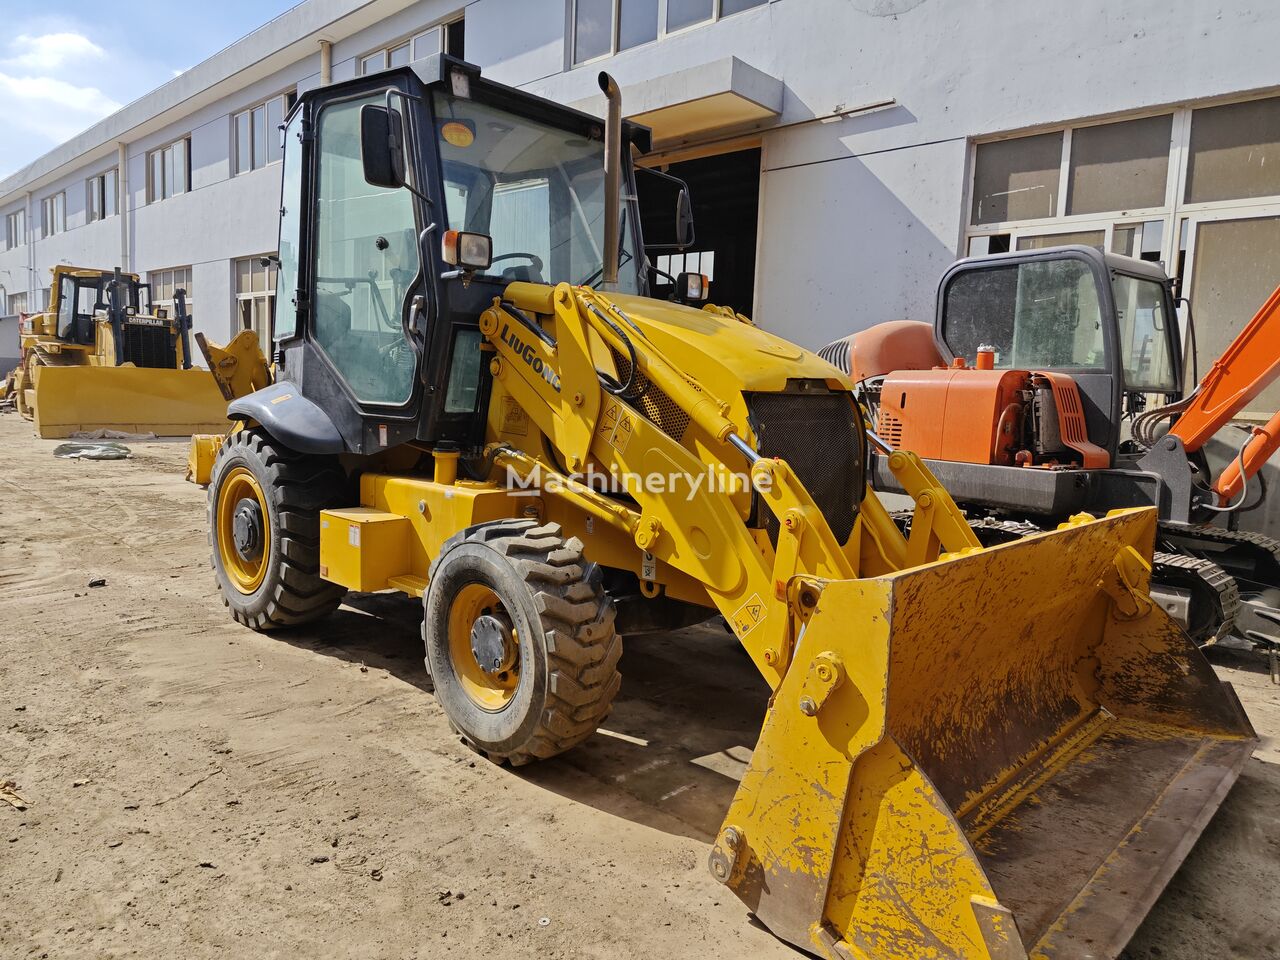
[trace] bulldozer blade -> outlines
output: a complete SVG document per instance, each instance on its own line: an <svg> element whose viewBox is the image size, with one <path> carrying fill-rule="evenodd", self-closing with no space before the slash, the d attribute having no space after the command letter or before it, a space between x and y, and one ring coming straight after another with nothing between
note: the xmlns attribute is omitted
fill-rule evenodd
<svg viewBox="0 0 1280 960"><path fill-rule="evenodd" d="M1195 645L1147 595L1156 519L1154 509L1128 511L878 578L827 582L798 640L790 668L775 692L756 749L711 852L710 867L778 937L834 960L1056 960L1116 957L1219 806L1257 739L1230 686L1219 681Z"/></svg>
<svg viewBox="0 0 1280 960"><path fill-rule="evenodd" d="M160 436L185 436L195 433L225 433L230 425L226 418L227 403L208 370L69 365L65 366L35 366L31 396L36 432L41 438L64 438L76 432L106 429L132 433L153 433Z"/></svg>

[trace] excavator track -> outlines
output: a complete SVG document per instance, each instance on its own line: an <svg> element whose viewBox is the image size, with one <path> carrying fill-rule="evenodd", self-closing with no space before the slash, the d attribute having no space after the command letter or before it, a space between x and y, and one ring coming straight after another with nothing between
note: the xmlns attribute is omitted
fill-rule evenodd
<svg viewBox="0 0 1280 960"><path fill-rule="evenodd" d="M1181 554L1156 551L1153 557L1152 578L1154 587L1166 586L1189 591L1192 597L1185 627L1193 640L1202 645L1212 644L1230 632L1242 607L1242 600L1237 582L1226 570L1211 561Z"/></svg>

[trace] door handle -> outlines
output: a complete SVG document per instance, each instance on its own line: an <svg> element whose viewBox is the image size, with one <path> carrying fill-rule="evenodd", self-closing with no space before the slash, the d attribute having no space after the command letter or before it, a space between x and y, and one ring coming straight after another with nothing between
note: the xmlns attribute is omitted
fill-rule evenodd
<svg viewBox="0 0 1280 960"><path fill-rule="evenodd" d="M425 297L420 294L414 296L411 303L407 324L408 331L411 336L415 338L419 335L419 322L425 308Z"/></svg>

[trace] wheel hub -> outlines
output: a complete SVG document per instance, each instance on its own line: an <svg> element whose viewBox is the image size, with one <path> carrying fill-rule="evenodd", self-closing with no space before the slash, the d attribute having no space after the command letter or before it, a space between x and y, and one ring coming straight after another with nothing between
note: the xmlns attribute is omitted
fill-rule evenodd
<svg viewBox="0 0 1280 960"><path fill-rule="evenodd" d="M251 498L243 498L234 507L232 530L234 548L241 559L247 562L254 562L262 556L264 539L263 534L263 518L260 506L256 500Z"/></svg>
<svg viewBox="0 0 1280 960"><path fill-rule="evenodd" d="M497 676L510 671L514 664L517 650L511 625L505 618L491 614L483 614L474 621L470 635L471 652L478 666L489 676Z"/></svg>

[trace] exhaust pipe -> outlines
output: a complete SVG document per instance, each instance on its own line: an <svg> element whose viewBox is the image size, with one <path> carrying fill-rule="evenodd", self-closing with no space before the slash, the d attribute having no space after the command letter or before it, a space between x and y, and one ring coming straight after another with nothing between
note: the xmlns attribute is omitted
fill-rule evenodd
<svg viewBox="0 0 1280 960"><path fill-rule="evenodd" d="M602 71L597 79L607 101L604 162L605 182L604 246L602 260L602 289L616 291L619 271L619 221L620 207L622 138L621 133L621 90L609 73Z"/></svg>

